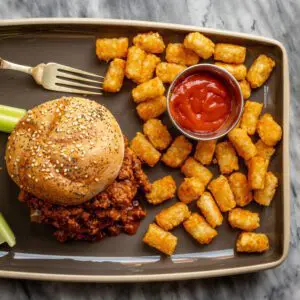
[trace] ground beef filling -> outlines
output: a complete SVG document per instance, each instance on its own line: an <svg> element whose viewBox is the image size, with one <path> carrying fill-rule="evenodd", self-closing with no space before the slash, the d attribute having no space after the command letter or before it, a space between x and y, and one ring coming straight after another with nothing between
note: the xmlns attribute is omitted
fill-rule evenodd
<svg viewBox="0 0 300 300"><path fill-rule="evenodd" d="M131 150L126 146L123 164L116 180L105 190L92 199L80 205L72 206L65 206L52 204L46 201L41 200L24 191L20 191L19 200L26 203L30 209L32 221L40 223L53 225L56 229L54 235L60 242L64 242L68 240L78 240L97 241L102 239L106 236L114 236L124 232L128 234L135 234L142 218L146 215L135 196L139 190L146 192L150 190L150 185L147 177L141 167L141 162Z"/></svg>

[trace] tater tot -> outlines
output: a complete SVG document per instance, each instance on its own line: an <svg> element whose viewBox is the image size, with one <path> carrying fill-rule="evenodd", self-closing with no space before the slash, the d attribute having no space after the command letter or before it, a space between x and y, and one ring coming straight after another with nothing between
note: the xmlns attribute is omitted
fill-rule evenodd
<svg viewBox="0 0 300 300"><path fill-rule="evenodd" d="M109 38L97 39L96 42L96 54L100 60L108 61L115 58L122 58L127 56L128 46L128 38L121 37L123 38Z"/></svg>
<svg viewBox="0 0 300 300"><path fill-rule="evenodd" d="M143 126L143 131L154 147L159 150L163 150L167 148L171 142L172 138L167 128L160 120L156 119L149 119Z"/></svg>
<svg viewBox="0 0 300 300"><path fill-rule="evenodd" d="M110 64L107 72L104 79L103 86L104 91L111 92L116 92L120 91L121 87L122 87L123 81L125 74L125 67L126 63L124 60L116 58Z"/></svg>
<svg viewBox="0 0 300 300"><path fill-rule="evenodd" d="M214 51L215 44L208 38L202 34L198 32L192 32L194 33L190 33L185 37L184 42L184 47L192 50L199 55L202 59L207 59L213 55Z"/></svg>
<svg viewBox="0 0 300 300"><path fill-rule="evenodd" d="M264 184L264 188L259 190L255 190L254 193L254 200L261 205L268 206L270 205L273 198L276 192L276 189L278 185L278 180L276 176L271 172L267 172L265 178Z"/></svg>
<svg viewBox="0 0 300 300"><path fill-rule="evenodd" d="M231 174L228 179L231 189L234 195L235 200L237 204L237 205L242 207L248 205L252 200L253 199L252 192L249 185L247 178L245 175L239 172L234 172L236 173Z"/></svg>
<svg viewBox="0 0 300 300"><path fill-rule="evenodd" d="M194 159L191 157L189 157L184 163L182 167L181 168L181 172L187 177L197 177L202 181L205 186L209 183L213 176L212 172L207 168L202 165Z"/></svg>
<svg viewBox="0 0 300 300"><path fill-rule="evenodd" d="M167 101L165 96L161 96L154 98L145 102L143 102L137 105L136 109L139 116L142 120L146 121L152 118L155 118L159 116L165 112L167 108Z"/></svg>
<svg viewBox="0 0 300 300"><path fill-rule="evenodd" d="M198 63L199 59L199 57L196 53L189 49L187 49L180 43L169 43L166 49L166 58L167 62L172 63L190 66Z"/></svg>
<svg viewBox="0 0 300 300"><path fill-rule="evenodd" d="M204 165L207 165L211 164L214 154L217 140L211 140L209 141L199 141L197 144L196 149L194 154L194 158Z"/></svg>
<svg viewBox="0 0 300 300"><path fill-rule="evenodd" d="M251 139L248 135L246 130L244 129L239 128L235 128L228 133L228 137L231 142L234 146L239 156L240 156L246 160L248 160L253 157L257 154L257 151L255 146Z"/></svg>
<svg viewBox="0 0 300 300"><path fill-rule="evenodd" d="M186 67L182 65L172 63L160 62L156 67L156 76L160 78L164 83L171 83L179 73L183 71Z"/></svg>
<svg viewBox="0 0 300 300"><path fill-rule="evenodd" d="M248 135L251 135L255 134L257 122L263 108L263 104L261 103L256 102L248 100L245 104L244 109L244 111L241 120L240 126L241 128L246 130Z"/></svg>
<svg viewBox="0 0 300 300"><path fill-rule="evenodd" d="M243 97L245 100L249 98L251 95L251 89L250 85L247 80L243 80L239 82L240 87L242 92Z"/></svg>
<svg viewBox="0 0 300 300"><path fill-rule="evenodd" d="M204 192L201 196L197 201L197 205L203 215L208 223L210 224L210 226L214 228L221 225L223 221L223 217L219 209L212 196L209 192Z"/></svg>
<svg viewBox="0 0 300 300"><path fill-rule="evenodd" d="M217 231L208 224L203 217L196 213L193 213L187 220L183 222L183 225L186 231L196 240L201 244L209 244L216 235L217 237Z"/></svg>
<svg viewBox="0 0 300 300"><path fill-rule="evenodd" d="M251 65L247 74L247 79L251 86L251 88L257 88L261 86L266 82L275 66L275 61L269 57L265 55L259 55L255 60L252 65Z"/></svg>
<svg viewBox="0 0 300 300"><path fill-rule="evenodd" d="M189 217L190 217L191 213L188 207L185 203L179 202L169 207L164 209L157 215L156 215L155 219L158 225L162 228L167 231L171 230L179 225Z"/></svg>
<svg viewBox="0 0 300 300"><path fill-rule="evenodd" d="M168 255L172 255L174 253L177 243L177 237L172 234L171 233L164 230L155 224L150 224L146 233L143 239L143 242L156 249Z"/></svg>
<svg viewBox="0 0 300 300"><path fill-rule="evenodd" d="M147 52L154 53L161 53L165 50L165 45L163 39L159 33L155 32L147 32L149 33L144 33L136 35L133 39L133 44Z"/></svg>
<svg viewBox="0 0 300 300"><path fill-rule="evenodd" d="M133 100L137 103L138 103L161 96L164 94L165 90L164 86L161 80L157 77L148 81L138 85L137 87L132 90L132 94Z"/></svg>
<svg viewBox="0 0 300 300"><path fill-rule="evenodd" d="M264 187L265 176L267 171L267 167L268 165L264 158L263 158L259 156L254 156L256 157L251 158L248 163L248 178L249 184L251 189L263 189Z"/></svg>
<svg viewBox="0 0 300 300"><path fill-rule="evenodd" d="M215 47L214 55L214 59L218 61L222 61L226 63L241 64L243 64L245 60L246 54L246 48L241 46L230 44L221 43L217 43Z"/></svg>
<svg viewBox="0 0 300 300"><path fill-rule="evenodd" d="M239 252L249 252L247 253L259 252L259 253L267 251L269 248L269 241L268 237L264 234L260 233L247 232L243 232L239 234L236 244L236 250Z"/></svg>
<svg viewBox="0 0 300 300"><path fill-rule="evenodd" d="M174 197L176 192L176 184L172 176L166 176L162 178L153 182L151 186L151 192L146 194L146 198L149 203L156 205L161 203L169 199Z"/></svg>
<svg viewBox="0 0 300 300"><path fill-rule="evenodd" d="M168 166L173 168L177 168L181 166L192 150L192 145L183 135L179 135L173 142L164 155L163 155L161 160Z"/></svg>
<svg viewBox="0 0 300 300"><path fill-rule="evenodd" d="M141 49L135 46L133 46L128 49L128 53L125 71L125 74L127 78L132 80L137 83L141 83L141 77L143 70L143 63L146 57L147 57L147 53Z"/></svg>
<svg viewBox="0 0 300 300"><path fill-rule="evenodd" d="M282 136L282 130L279 124L275 122L273 118L270 114L266 113L261 117L257 123L257 131L260 137L265 144L269 146L273 146L275 145L281 140Z"/></svg>
<svg viewBox="0 0 300 300"><path fill-rule="evenodd" d="M142 72L139 79L138 80L140 84L149 80L154 77L153 76L154 72L158 63L160 63L160 58L155 55L151 54L148 54L144 60L143 63L142 68Z"/></svg>
<svg viewBox="0 0 300 300"><path fill-rule="evenodd" d="M225 69L230 73L238 80L244 80L246 76L247 72L247 69L245 65L243 64L229 64L218 62L216 62L215 65L217 66Z"/></svg>
<svg viewBox="0 0 300 300"><path fill-rule="evenodd" d="M236 154L235 150L231 143L227 141L219 143L216 146L216 158L218 162L219 167L222 174L229 174L235 170L239 170L238 158Z"/></svg>
<svg viewBox="0 0 300 300"><path fill-rule="evenodd" d="M271 158L275 152L275 148L271 146L267 146L260 138L256 143L255 145L257 149L257 155L263 157L267 162L268 165Z"/></svg>
<svg viewBox="0 0 300 300"><path fill-rule="evenodd" d="M225 176L221 175L219 177L211 181L209 185L208 184L208 188L211 192L221 211L224 212L229 211L235 207L236 203L234 199L234 196L227 179Z"/></svg>
<svg viewBox="0 0 300 300"><path fill-rule="evenodd" d="M181 184L178 189L178 197L181 201L185 203L189 203L199 198L205 190L205 186L199 177L191 177L189 178L184 178L184 180Z"/></svg>
<svg viewBox="0 0 300 300"><path fill-rule="evenodd" d="M230 224L233 228L238 228L244 231L252 231L259 227L260 225L260 221L259 214L245 209L238 208L234 208L234 209L230 211L228 216L228 220Z"/></svg>
<svg viewBox="0 0 300 300"><path fill-rule="evenodd" d="M147 164L152 167L159 161L161 155L159 151L157 151L142 133L138 132L137 132L136 136L133 138L130 144L130 147L141 160Z"/></svg>

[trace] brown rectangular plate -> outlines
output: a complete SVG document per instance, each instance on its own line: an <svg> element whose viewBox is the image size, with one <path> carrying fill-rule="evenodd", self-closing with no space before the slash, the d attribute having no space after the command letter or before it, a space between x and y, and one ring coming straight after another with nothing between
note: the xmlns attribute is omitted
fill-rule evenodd
<svg viewBox="0 0 300 300"><path fill-rule="evenodd" d="M260 255L236 254L234 247L238 231L231 229L226 219L218 231L218 236L210 245L201 246L185 233L182 227L175 229L174 233L179 239L175 255L167 258L142 243L142 238L149 224L160 210L178 200L174 199L157 207L152 207L142 201L147 211L147 217L142 222L136 235L130 236L124 234L95 243L79 242L72 242L61 244L52 236L53 229L49 226L30 223L28 208L17 200L18 189L9 178L5 169L4 152L7 134L0 133L1 164L0 181L1 191L0 208L16 235L17 243L13 250L4 245L0 246L0 276L6 277L53 280L86 281L151 281L199 278L249 272L275 267L285 259L288 254L290 217L288 136L289 116L289 82L287 56L284 47L278 41L244 34L187 26L134 21L83 19L30 19L13 21L0 21L0 57L17 63L34 66L42 62L56 62L100 74L105 74L107 64L99 61L95 55L95 41L97 37L111 37L126 36L131 38L138 33L151 30L160 32L167 42L182 41L185 34L192 31L201 31L216 42L230 42L247 47L247 67L258 54L264 53L276 60L276 67L267 83L260 89L253 91L251 98L265 103L264 112L270 112L283 127L283 140L277 147L276 153L272 160L270 168L279 178L280 185L271 206L267 208L262 208L253 203L248 208L260 213L261 223L260 231L269 235L271 247L269 251ZM0 103L28 109L45 101L61 97L62 94L44 90L35 84L31 77L14 71L0 71ZM142 122L138 119L130 93L133 86L132 82L126 80L121 92L117 94L90 98L103 104L111 110L119 122L124 133L131 139L137 131L141 131ZM179 183L183 178L180 172L160 164L155 167L145 169L151 180L170 174ZM178 134L165 114L164 119L174 136ZM210 169L217 175L217 166ZM192 205L192 210L196 211L196 207Z"/></svg>

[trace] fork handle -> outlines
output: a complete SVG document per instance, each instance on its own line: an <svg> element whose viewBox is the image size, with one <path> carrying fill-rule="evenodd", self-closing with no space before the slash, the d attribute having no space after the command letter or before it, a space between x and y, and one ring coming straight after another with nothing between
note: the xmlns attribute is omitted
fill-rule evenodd
<svg viewBox="0 0 300 300"><path fill-rule="evenodd" d="M32 75L32 72L33 68L29 66L26 66L13 63L5 60L0 57L0 69L8 69L22 72L26 73L30 75Z"/></svg>

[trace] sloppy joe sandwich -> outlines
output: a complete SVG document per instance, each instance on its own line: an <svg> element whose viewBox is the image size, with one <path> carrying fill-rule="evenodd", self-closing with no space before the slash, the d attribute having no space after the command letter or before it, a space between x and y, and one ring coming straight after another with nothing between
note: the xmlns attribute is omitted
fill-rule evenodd
<svg viewBox="0 0 300 300"><path fill-rule="evenodd" d="M128 147L117 121L108 109L98 103L82 98L72 97L68 98L65 97L44 103L30 110L19 122L9 138L6 151L6 161L8 173L21 190L19 199L26 202L31 210L32 220L53 225L57 228L55 235L60 240L75 239L98 240L109 234L119 234L122 230L133 234L138 227L139 221L145 214L134 197L140 187L145 190L149 190L149 182L142 170L140 161Z"/></svg>

